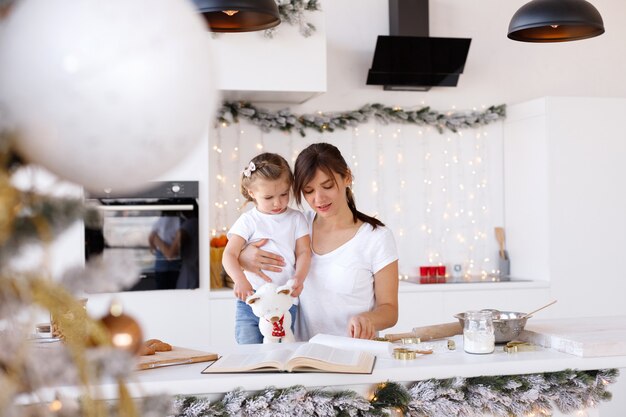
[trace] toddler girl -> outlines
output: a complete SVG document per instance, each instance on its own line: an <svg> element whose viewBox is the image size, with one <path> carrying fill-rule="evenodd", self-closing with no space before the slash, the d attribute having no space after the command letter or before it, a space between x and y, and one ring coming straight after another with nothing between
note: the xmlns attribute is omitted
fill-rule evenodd
<svg viewBox="0 0 626 417"><path fill-rule="evenodd" d="M263 337L258 328L259 318L255 316L245 299L267 281L257 274L242 270L237 257L245 245L264 239L269 239L264 246L283 257L286 265L281 272L266 271L272 282L278 286L285 285L290 278L294 280L292 296L297 297L303 289L303 282L307 275L311 259L309 229L305 218L301 212L288 207L293 176L287 161L279 155L271 153L263 153L253 158L241 175L241 193L246 200L255 204L254 208L242 214L232 226L228 233L228 242L223 253L223 266L234 282L234 293L237 298L235 339L239 344L262 343ZM297 306L293 305L290 310L292 317L292 323L295 323Z"/></svg>

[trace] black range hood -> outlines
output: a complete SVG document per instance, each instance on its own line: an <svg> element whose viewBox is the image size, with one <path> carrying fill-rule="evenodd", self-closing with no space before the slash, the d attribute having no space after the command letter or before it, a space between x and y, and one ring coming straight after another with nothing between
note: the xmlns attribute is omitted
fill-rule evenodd
<svg viewBox="0 0 626 417"><path fill-rule="evenodd" d="M367 80L367 85L383 85L385 90L406 91L427 91L433 86L450 87L456 86L460 75L463 71L471 41L467 38L441 38L428 36L428 0L389 0L390 36L378 36L373 62Z"/></svg>

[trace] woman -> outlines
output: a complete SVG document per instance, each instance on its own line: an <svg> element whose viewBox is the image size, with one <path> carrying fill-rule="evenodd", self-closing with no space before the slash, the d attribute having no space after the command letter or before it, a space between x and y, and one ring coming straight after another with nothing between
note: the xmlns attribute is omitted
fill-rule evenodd
<svg viewBox="0 0 626 417"><path fill-rule="evenodd" d="M300 297L300 309L296 326L296 333L299 340L308 340L318 332L367 339L375 337L378 331L392 326L397 322L398 310L398 268L396 247L391 231L378 220L357 211L351 190L352 174L340 152L335 146L323 142L309 146L300 153L295 163L294 176L294 191L296 202L300 204L303 196L313 211L305 213L311 232L312 260L305 287ZM261 241L247 247L240 255L240 262L246 270L254 271L270 280L261 270L278 271L284 264L281 257L259 248L265 243Z"/></svg>

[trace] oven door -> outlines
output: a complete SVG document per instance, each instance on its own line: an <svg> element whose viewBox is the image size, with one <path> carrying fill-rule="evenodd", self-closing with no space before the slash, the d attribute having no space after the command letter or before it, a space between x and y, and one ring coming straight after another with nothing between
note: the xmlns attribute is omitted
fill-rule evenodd
<svg viewBox="0 0 626 417"><path fill-rule="evenodd" d="M140 274L135 285L124 290L133 291L172 289L187 289L198 288L199 279L198 238L198 208L196 198L152 201L139 199L109 200L101 199L96 201L98 210L102 213L102 228L85 230L85 257L102 256L104 262L117 264L130 258L139 268Z"/></svg>

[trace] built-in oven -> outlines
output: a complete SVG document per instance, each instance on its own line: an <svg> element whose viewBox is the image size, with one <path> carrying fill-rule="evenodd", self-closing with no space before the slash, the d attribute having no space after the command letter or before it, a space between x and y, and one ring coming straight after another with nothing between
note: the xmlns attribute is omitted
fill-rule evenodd
<svg viewBox="0 0 626 417"><path fill-rule="evenodd" d="M117 193L113 190L106 190L100 194L88 194L87 202L97 207L101 217L98 227L85 225L85 257L88 261L92 256L102 256L104 263L127 262L129 258L137 265L140 272L137 283L126 290L133 291L172 289L191 289L199 287L198 187L198 181L169 181L151 183L142 191L130 193Z"/></svg>

